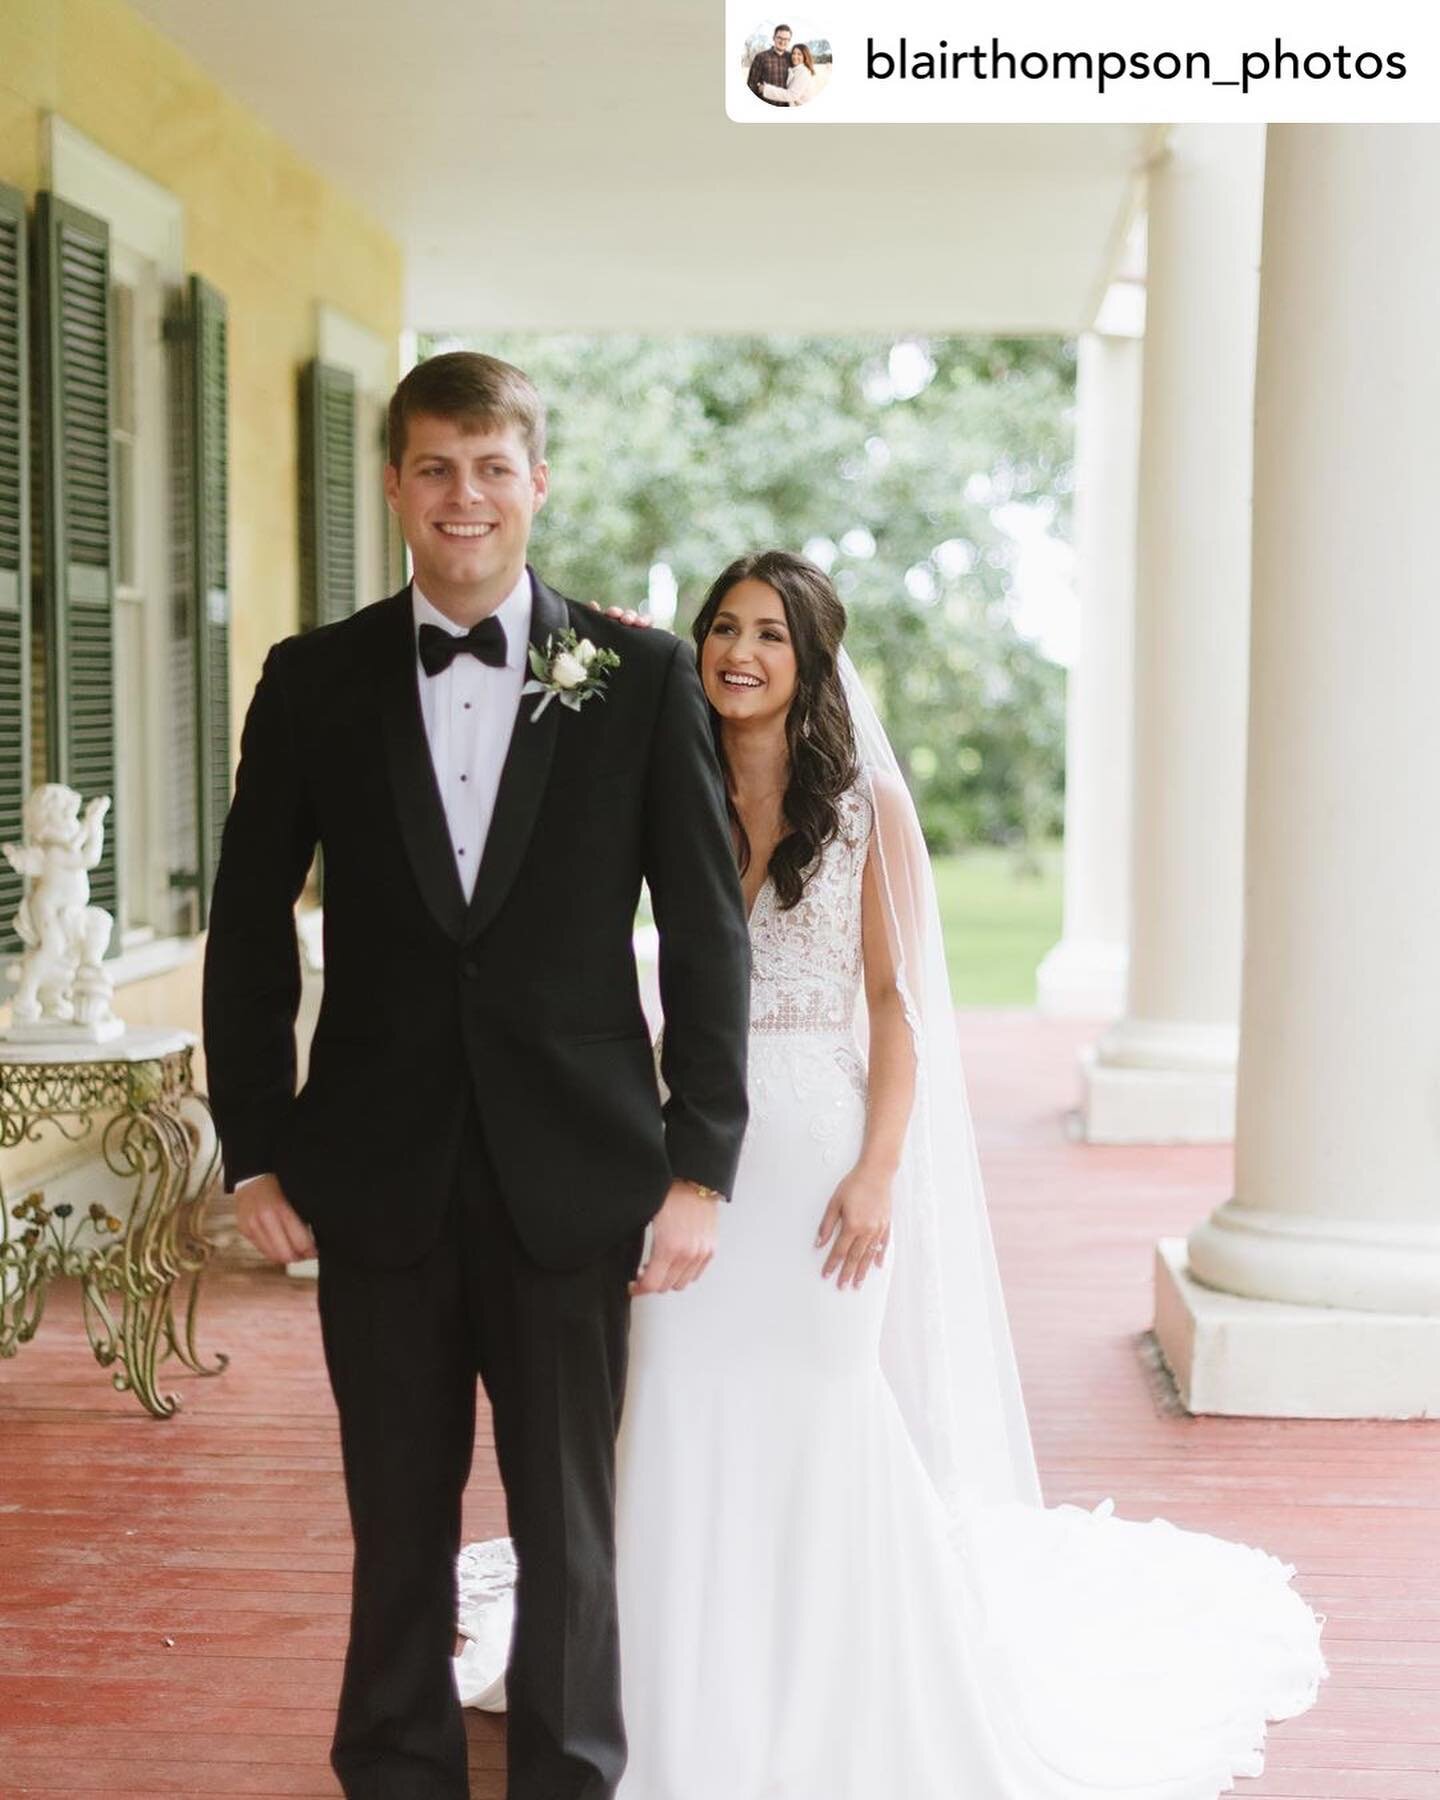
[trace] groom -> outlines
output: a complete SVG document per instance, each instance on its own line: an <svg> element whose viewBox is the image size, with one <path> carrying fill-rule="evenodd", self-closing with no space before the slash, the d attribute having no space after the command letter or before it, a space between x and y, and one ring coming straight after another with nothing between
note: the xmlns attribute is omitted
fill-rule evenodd
<svg viewBox="0 0 1440 1800"><path fill-rule="evenodd" d="M784 90L788 82L793 32L788 24L779 24L774 28L771 47L757 53L752 59L747 78L747 85L752 93L766 104L779 107L785 105L784 101L771 99L762 92L767 83Z"/></svg>
<svg viewBox="0 0 1440 1800"><path fill-rule="evenodd" d="M465 1800L466 1738L451 1670L462 1493L472 1461L477 1372L486 1386L519 1571L508 1693L509 1800L607 1800L624 1767L614 1580L614 1446L624 1387L629 1296L687 1286L712 1254L715 1198L730 1192L743 1134L749 943L719 772L692 651L673 635L629 630L550 590L525 562L531 522L547 496L543 404L526 376L494 358L460 351L421 362L400 384L389 406L386 490L413 557L414 581L350 618L273 646L250 705L214 890L205 965L204 1020L209 1086L242 1231L277 1262L319 1251L319 1319L339 1420L355 1552L351 1631L331 1760L351 1800ZM299 974L293 912L317 843L323 850L325 985L306 1084L295 1094ZM662 1108L630 945L642 876L653 898L665 1019ZM547 662L547 688L524 696L531 646ZM557 665L566 631L582 641ZM652 1251L637 1279L647 1221Z"/></svg>

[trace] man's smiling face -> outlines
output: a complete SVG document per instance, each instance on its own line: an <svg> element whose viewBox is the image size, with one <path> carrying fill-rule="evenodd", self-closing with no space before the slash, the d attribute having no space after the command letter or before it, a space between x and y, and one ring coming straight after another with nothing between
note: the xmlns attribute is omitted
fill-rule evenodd
<svg viewBox="0 0 1440 1800"><path fill-rule="evenodd" d="M788 56L791 44L791 33L787 30L777 30L774 35L773 43L776 50Z"/></svg>
<svg viewBox="0 0 1440 1800"><path fill-rule="evenodd" d="M409 417L401 468L385 465L385 488L414 560L416 581L428 598L461 601L487 593L498 602L518 578L524 563L532 519L546 500L549 470L544 461L531 465L521 433L511 423L470 425L422 412Z"/></svg>

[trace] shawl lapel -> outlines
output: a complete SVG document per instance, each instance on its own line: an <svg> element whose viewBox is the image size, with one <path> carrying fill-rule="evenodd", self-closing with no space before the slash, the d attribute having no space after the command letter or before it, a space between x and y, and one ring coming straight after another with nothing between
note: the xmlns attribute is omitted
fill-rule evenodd
<svg viewBox="0 0 1440 1800"><path fill-rule="evenodd" d="M466 902L428 744L420 704L410 584L382 604L394 614L381 634L381 711L394 803L404 844L422 895L441 930L458 941L463 933Z"/></svg>
<svg viewBox="0 0 1440 1800"><path fill-rule="evenodd" d="M537 696L526 696L517 711L474 890L467 906L426 736L420 706L411 591L408 586L382 604L394 613L381 636L381 709L393 795L402 836L421 894L440 928L452 939L465 942L482 931L498 911L518 872L551 767L561 706L552 702L537 721L531 720ZM550 635L565 630L570 620L565 602L529 570L532 593L530 643L543 650Z"/></svg>
<svg viewBox="0 0 1440 1800"><path fill-rule="evenodd" d="M562 707L552 700L537 722L532 716L540 697L532 695L522 699L516 715L477 878L464 922L463 935L467 941L482 932L498 911L516 877L533 828L551 766ZM530 643L543 651L550 635L565 630L570 623L567 604L530 569L532 600Z"/></svg>

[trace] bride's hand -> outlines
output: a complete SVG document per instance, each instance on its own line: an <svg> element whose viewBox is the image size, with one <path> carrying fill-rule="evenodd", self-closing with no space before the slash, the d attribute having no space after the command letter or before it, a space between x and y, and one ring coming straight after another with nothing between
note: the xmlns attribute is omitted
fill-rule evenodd
<svg viewBox="0 0 1440 1800"><path fill-rule="evenodd" d="M651 618L631 608L622 608L618 606L612 606L601 609L598 602L592 602L592 609L604 611L605 616L629 626L650 629L653 623Z"/></svg>
<svg viewBox="0 0 1440 1800"><path fill-rule="evenodd" d="M839 1269L837 1288L861 1285L872 1267L883 1263L890 1233L891 1206L890 1181L857 1165L838 1186L827 1207L816 1240L816 1248L832 1244L821 1272L823 1280Z"/></svg>

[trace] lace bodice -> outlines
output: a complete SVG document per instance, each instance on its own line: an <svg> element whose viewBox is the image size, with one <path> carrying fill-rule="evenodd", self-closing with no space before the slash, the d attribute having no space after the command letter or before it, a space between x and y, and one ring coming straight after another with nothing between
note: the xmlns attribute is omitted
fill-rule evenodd
<svg viewBox="0 0 1440 1800"><path fill-rule="evenodd" d="M861 886L872 820L871 804L860 788L852 787L839 799L840 833L823 852L820 863L795 908L783 910L768 875L756 896L750 922L752 965L750 1026L752 1034L850 1034L862 979Z"/></svg>

